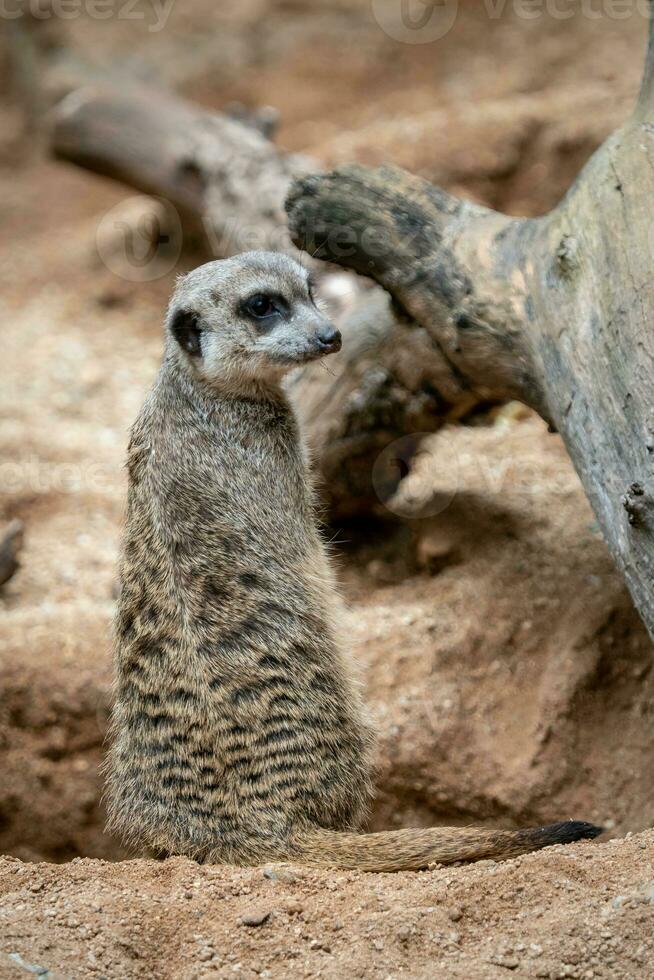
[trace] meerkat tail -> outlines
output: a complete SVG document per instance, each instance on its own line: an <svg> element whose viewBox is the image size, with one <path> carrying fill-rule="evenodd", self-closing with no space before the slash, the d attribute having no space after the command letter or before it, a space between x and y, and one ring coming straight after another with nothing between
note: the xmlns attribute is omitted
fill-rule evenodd
<svg viewBox="0 0 654 980"><path fill-rule="evenodd" d="M301 862L308 865L374 872L417 871L433 865L487 859L507 859L556 844L565 844L597 837L603 829L582 821L568 821L546 826L513 831L509 830L489 830L477 828L446 828L412 829L366 834L331 831L318 828L306 830L295 839L296 855Z"/></svg>

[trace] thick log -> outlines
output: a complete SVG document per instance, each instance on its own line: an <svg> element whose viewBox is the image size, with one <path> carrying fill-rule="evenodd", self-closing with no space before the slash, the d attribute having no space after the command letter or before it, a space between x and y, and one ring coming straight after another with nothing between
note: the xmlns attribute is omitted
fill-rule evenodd
<svg viewBox="0 0 654 980"><path fill-rule="evenodd" d="M202 109L169 93L141 86L117 87L99 86L71 92L53 112L51 145L55 156L123 182L146 193L164 197L188 217L202 224L214 251L226 256L252 247L293 249L285 225L283 202L291 177L306 170L309 164L297 156L280 154L255 125Z"/></svg>
<svg viewBox="0 0 654 980"><path fill-rule="evenodd" d="M296 181L287 201L291 231L298 246L373 278L387 290L407 315L425 328L462 388L501 398L521 398L543 411L545 407L529 359L529 337L524 328L526 294L515 267L525 253L527 235L538 227L538 221L513 219L457 198L400 169L388 167L373 170L357 165L341 168L328 175L309 175Z"/></svg>
<svg viewBox="0 0 654 980"><path fill-rule="evenodd" d="M518 397L535 408L560 431L590 499L607 542L649 630L654 637L654 283L652 272L653 237L649 203L654 195L654 31L652 27L643 90L633 117L598 150L561 204L541 220L517 220L465 203L400 170L347 167L324 176L299 177L287 201L294 241L376 280L427 332L464 387L502 397Z"/></svg>
<svg viewBox="0 0 654 980"><path fill-rule="evenodd" d="M313 259L301 256L290 240L283 203L293 178L318 165L313 161L280 152L263 132L257 119L252 123L202 109L172 95L140 87L118 88L103 86L71 92L52 114L51 143L54 155L172 202L187 225L203 227L211 254L218 258L255 248L289 251L306 263ZM338 293L332 307L345 338L344 351L326 364L318 363L296 374L290 387L315 451L324 494L335 517L381 506L371 482L372 466L382 448L392 440L417 431L434 431L449 418L469 410L475 403L423 329L396 316L387 295L363 281L315 261L321 280L319 287L327 302Z"/></svg>

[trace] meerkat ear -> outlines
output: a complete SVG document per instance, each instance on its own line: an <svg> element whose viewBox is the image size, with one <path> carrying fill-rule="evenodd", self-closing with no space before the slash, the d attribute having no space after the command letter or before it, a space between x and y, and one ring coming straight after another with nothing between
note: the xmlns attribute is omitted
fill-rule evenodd
<svg viewBox="0 0 654 980"><path fill-rule="evenodd" d="M201 337L202 332L198 315L191 311L179 310L174 313L170 323L170 328L172 335L184 351L193 356L202 356Z"/></svg>

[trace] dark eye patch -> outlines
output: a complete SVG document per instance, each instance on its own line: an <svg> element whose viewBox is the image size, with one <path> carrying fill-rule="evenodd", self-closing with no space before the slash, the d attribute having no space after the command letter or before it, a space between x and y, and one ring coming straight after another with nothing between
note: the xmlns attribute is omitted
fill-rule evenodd
<svg viewBox="0 0 654 980"><path fill-rule="evenodd" d="M201 337L202 330L199 325L199 318L197 314L191 311L177 310L173 316L170 326L171 333L182 349L192 356L202 356Z"/></svg>
<svg viewBox="0 0 654 980"><path fill-rule="evenodd" d="M288 316L290 309L289 305L281 294L257 293L252 295L241 304L241 312L248 317L256 322L264 323L278 317Z"/></svg>

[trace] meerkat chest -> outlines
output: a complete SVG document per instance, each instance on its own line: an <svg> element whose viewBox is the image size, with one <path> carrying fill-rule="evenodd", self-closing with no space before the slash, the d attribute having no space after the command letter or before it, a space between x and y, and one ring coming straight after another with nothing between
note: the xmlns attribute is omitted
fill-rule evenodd
<svg viewBox="0 0 654 980"><path fill-rule="evenodd" d="M260 566L286 578L321 570L324 559L316 518L312 486L305 453L292 412L285 407L228 402L218 405L209 419L195 415L186 422L181 412L156 412L157 426L139 436L138 444L147 447L146 479L132 481L131 492L139 525L144 516L156 535L162 538L174 562L189 583L211 570L223 577L236 575L243 566Z"/></svg>

